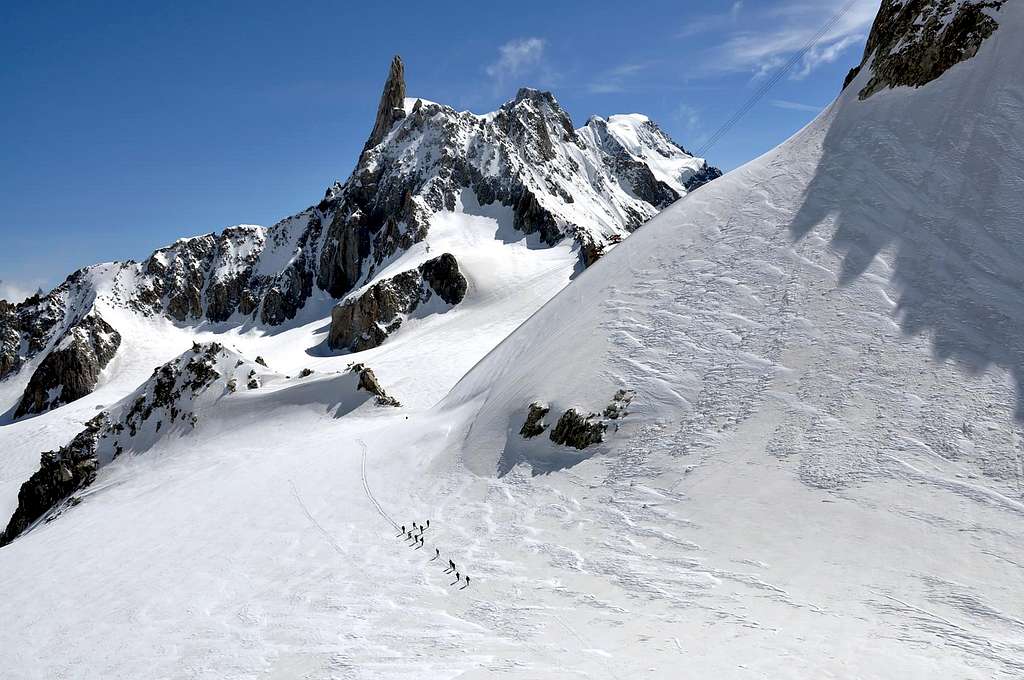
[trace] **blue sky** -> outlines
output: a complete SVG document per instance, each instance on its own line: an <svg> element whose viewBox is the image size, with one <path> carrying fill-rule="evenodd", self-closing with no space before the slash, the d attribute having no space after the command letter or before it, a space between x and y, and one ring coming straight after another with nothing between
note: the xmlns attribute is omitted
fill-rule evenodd
<svg viewBox="0 0 1024 680"><path fill-rule="evenodd" d="M300 8L254 0L247 2L3 2L0 11L0 215L0 297L13 298L38 286L49 288L79 266L116 259L138 259L178 237L210 232L236 223L270 224L319 200L327 184L347 177L371 126L390 55L400 53L405 60L409 94L479 112L495 109L523 84L551 90L580 126L590 114L646 113L693 151L848 0L741 0L601 2L305 2ZM729 170L773 147L805 124L835 96L847 70L858 61L879 0L857 0L852 10L740 124L708 153L709 161Z"/></svg>

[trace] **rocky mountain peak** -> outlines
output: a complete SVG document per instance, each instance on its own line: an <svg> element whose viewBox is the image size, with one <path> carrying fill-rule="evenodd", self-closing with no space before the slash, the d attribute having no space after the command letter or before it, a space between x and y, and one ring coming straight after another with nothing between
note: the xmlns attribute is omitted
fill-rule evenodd
<svg viewBox="0 0 1024 680"><path fill-rule="evenodd" d="M404 76L404 65L400 55L395 55L392 60L377 111L374 127L364 147L363 152L378 145L396 122L405 116L404 102L406 95L406 88Z"/></svg>
<svg viewBox="0 0 1024 680"><path fill-rule="evenodd" d="M321 202L268 228L244 224L215 233L181 239L140 262L111 263L82 270L45 298L0 307L0 379L16 372L35 356L49 354L77 321L86 317L98 295L103 304L146 316L161 315L185 327L211 322L223 329L254 323L277 327L295 318L318 289L339 302L374 280L382 267L425 239L439 213L464 211L467 204L492 211L502 206L508 229L530 237L538 248L572 240L582 266L588 266L668 204L721 173L668 138L651 120L638 114L595 119L578 130L552 93L525 87L493 113L476 114L420 99L407 100L403 60L393 57L370 136L349 179L331 186ZM60 361L40 362L35 370L44 369L24 403L32 405L24 414L41 412L87 393L117 346L115 330L97 324L77 331L82 341L65 345L71 353ZM380 343L400 316L413 312L412 300L426 301L429 288L448 304L458 304L457 295L440 294L436 271L406 271L392 277L401 305L349 300L351 309L381 311L353 316L381 326ZM334 315L345 327L332 323L332 337L349 338L357 330L349 315ZM442 261L451 281L459 281L457 262ZM369 289L383 297L386 286ZM60 385L62 398L53 399Z"/></svg>
<svg viewBox="0 0 1024 680"><path fill-rule="evenodd" d="M939 77L953 66L976 55L983 42L998 28L996 14L1007 0L884 0L871 29L861 64L848 73L844 88L857 76L863 67L870 65L871 78L858 94L862 100L886 88L903 86L920 87Z"/></svg>
<svg viewBox="0 0 1024 680"><path fill-rule="evenodd" d="M513 142L519 145L528 153L532 151L538 152L539 156L531 159L535 161L550 161L555 157L554 146L559 141L579 145L571 119L550 92L527 88L521 88L514 99L506 103L499 109L496 121L505 131Z"/></svg>

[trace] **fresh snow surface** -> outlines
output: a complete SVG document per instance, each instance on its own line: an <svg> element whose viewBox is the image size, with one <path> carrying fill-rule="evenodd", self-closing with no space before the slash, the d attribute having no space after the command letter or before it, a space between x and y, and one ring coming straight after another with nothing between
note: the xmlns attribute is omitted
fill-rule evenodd
<svg viewBox="0 0 1024 680"><path fill-rule="evenodd" d="M1024 676L1024 493L1019 419L1024 343L1024 59L1022 4L1008 3L980 53L926 86L855 99L867 72L836 103L782 147L694 193L666 211L581 275L466 374L440 405L428 407L434 392L415 376L436 370L447 377L476 360L473 338L446 343L411 329L407 344L421 350L386 356L387 342L370 363L405 380L413 406L392 410L367 404L336 419L336 391L325 377L276 381L272 389L229 395L206 407L195 433L158 439L144 454L124 455L103 469L81 504L0 550L0 628L4 678L956 678L986 680ZM619 387L637 391L627 416L577 465L534 477L527 462L497 477L500 460L532 462L553 469L565 456L543 437L524 443L516 434L533 400L550 403L551 421L568 407L600 411ZM471 301L518 278L489 270L499 255L472 241L476 229L501 231L500 218L439 216L437 239L482 251L469 269ZM279 374L326 329L303 328L261 338L240 333L235 344L244 355L262 351ZM19 437L59 444L58 420L103 403L103 387L91 397L3 429L4 449ZM120 360L139 363L140 380L185 337L168 330L163 345ZM406 547L391 524L431 519L421 550ZM473 584L463 591L430 558L454 559ZM551 276L568 277L554 250ZM433 322L459 324L456 307ZM469 228L445 229L445 220L464 220Z"/></svg>

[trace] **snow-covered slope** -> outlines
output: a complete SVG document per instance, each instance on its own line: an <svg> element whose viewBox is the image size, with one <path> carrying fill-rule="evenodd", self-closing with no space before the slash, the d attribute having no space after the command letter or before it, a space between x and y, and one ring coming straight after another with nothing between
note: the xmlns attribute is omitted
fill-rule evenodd
<svg viewBox="0 0 1024 680"><path fill-rule="evenodd" d="M926 80L860 94L875 76L872 53L836 103L783 146L676 203L589 268L472 369L438 407L360 408L336 419L331 390L259 389L209 405L195 433L160 439L140 455L124 455L103 468L79 504L0 550L0 646L12 677L523 678L1019 678L1024 670L1024 548L1019 390L1024 314L1021 226L1024 166L1023 4L983 8L999 24L973 53ZM460 331L429 333L414 309L397 335L365 354L378 372L460 374L449 366L486 345L465 329L486 318L484 336L503 327L492 301L506 282L535 278L520 289L539 304L549 277L563 276L574 252L492 238L510 223L468 211L436 214L427 239L408 249L408 265L382 264L373 277L390 278L465 243L480 245L475 266L466 258L467 297L431 320ZM297 326L263 339L232 330L231 341L246 356L270 346L269 366L285 361L307 327ZM979 3L885 0L882 13L917 12L904 27L934 17L957 27L949 12ZM552 258L550 271L473 275L510 251L524 268L538 251ZM423 548L397 537L400 526L431 520ZM88 397L10 427L23 427L92 403L103 387ZM413 364L426 354L388 352L406 343L424 346L444 369ZM454 560L460 579L444 570Z"/></svg>
<svg viewBox="0 0 1024 680"><path fill-rule="evenodd" d="M520 535L561 546L546 557L559 575L583 572L606 581L603 595L632 593L643 600L650 635L674 635L693 677L1019 677L1024 671L1024 459L1021 426L1024 373L1024 85L1019 76L1024 5L1012 2L985 12L1000 24L975 55L922 84L860 94L875 77L872 58L835 104L786 144L663 212L546 306L471 371L445 402L467 427L458 454L436 465L461 464L480 475L571 468L531 488L531 504L561 503L562 526ZM580 451L551 441L557 422L569 408L589 415L605 442ZM592 608L593 633L628 645L628 636L613 633L618 615ZM548 409L537 437L520 434L533 403ZM605 411L622 389L634 391L625 416ZM672 644L643 662L668 674ZM946 3L950 13L925 16L948 21L970 3ZM565 532L574 520L586 524L585 539ZM512 517L529 512L518 497L508 503ZM499 538L515 542L517 531L509 528ZM659 626L659 611L674 624Z"/></svg>
<svg viewBox="0 0 1024 680"><path fill-rule="evenodd" d="M109 409L97 414L65 447L43 454L40 468L20 488L17 507L4 531L0 533L0 546L6 545L40 521L52 521L66 509L81 502L83 491L88 493L100 470L124 454L143 454L167 439L204 436L199 422L211 416L229 420L232 411L246 411L252 401L244 396L254 390L283 391L288 402L300 397L303 401L327 405L335 418L340 418L371 400L384 407L401 405L382 390L371 368L356 364L334 375L318 376L309 368L295 377L296 383L285 383L293 376L283 376L270 370L261 358L252 362L233 350L213 342L193 345L191 349L154 370L152 376L137 389Z"/></svg>
<svg viewBox="0 0 1024 680"><path fill-rule="evenodd" d="M322 202L271 227L241 224L218 233L182 239L139 262L115 262L83 268L49 293L14 305L0 301L0 516L10 517L20 485L37 469L40 452L63 447L94 415L138 387L156 367L183 353L194 340L231 343L251 358L262 355L276 371L293 375L307 368L323 372L343 371L353 361L373 365L381 382L407 406L433 405L481 357L567 283L575 273L676 197L719 173L684 151L646 119L633 121L645 143L627 150L588 135L594 121L576 131L551 94L525 89L498 111L481 116L404 96L404 75L396 58L381 101L382 113L349 181L331 187ZM454 306L438 298L411 309L376 304L366 293L445 254L452 256L465 289ZM377 338L375 343L330 342L363 334ZM360 315L333 314L335 306L360 308ZM662 159L657 179L645 157Z"/></svg>

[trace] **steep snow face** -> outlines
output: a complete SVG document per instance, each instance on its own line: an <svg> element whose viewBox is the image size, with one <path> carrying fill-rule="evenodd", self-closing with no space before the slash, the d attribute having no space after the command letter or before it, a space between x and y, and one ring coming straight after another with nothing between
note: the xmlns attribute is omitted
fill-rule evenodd
<svg viewBox="0 0 1024 680"><path fill-rule="evenodd" d="M537 483L572 495L566 515L586 518L593 541L562 539L557 529L530 536L565 548L547 550L554 570L560 555L575 555L581 570L643 579L649 605L689 591L715 613L682 628L681 645L715 619L742 618L751 630L717 642L733 663L753 664L768 676L1019 677L1024 668L1020 557L1024 555L1022 437L1024 378L1024 85L1020 78L1024 3L1007 3L995 15L999 24L977 51L928 82L878 91L864 101L857 96L876 76L865 68L833 106L783 146L666 210L552 300L471 371L452 392L441 411L466 423L460 452L439 465L467 466L481 476L506 473L520 485L523 473L572 468ZM694 584L737 563L745 563L764 591L731 601L719 584L700 588ZM586 442L582 422L603 427L584 451L555 442L555 424L570 411L580 414L577 441ZM647 546L687 542L675 561L634 550L629 538ZM704 658L696 668L739 675L729 660ZM623 415L613 410L618 390L636 391ZM802 670L787 668L786 649L800 648ZM534 508L559 497L536 490ZM821 625L836 627L835 638L821 637ZM869 648L870 659L848 651Z"/></svg>
<svg viewBox="0 0 1024 680"><path fill-rule="evenodd" d="M452 407L483 400L480 415L502 425L473 427L498 439L477 449L499 456L505 444L520 446L513 434L531 402L553 400L599 412L620 386L639 389L637 420L655 421L694 408L706 397L704 381L731 371L713 361L705 377L697 367L730 346L739 365L761 390L790 369L786 355L805 369L813 356L837 353L879 353L900 370L872 359L857 370L879 369L894 385L927 368L965 391L949 408L967 401L976 409L960 423L995 420L1008 437L1024 417L1024 347L1018 337L1024 318L1024 252L1019 215L1023 209L1020 84L1013 73L1020 6L1005 6L999 15L1011 28L994 32L975 59L965 60L917 91L902 87L859 102L852 87L814 122L776 150L653 219L631 245L583 275L474 368L446 400ZM1017 459L1011 436L996 451L986 451L993 473L1016 475ZM975 403L971 395L990 381L992 403ZM883 422L907 415L906 406L884 414ZM629 385L629 373L644 374L646 386ZM852 83L859 86L875 77L867 69ZM493 471L495 460L479 461L479 472ZM882 15L910 5L889 2ZM919 428L937 427L925 413ZM767 180L774 172L785 178L779 185Z"/></svg>

